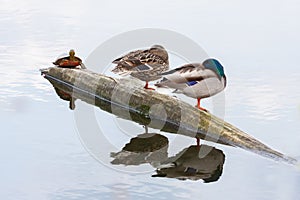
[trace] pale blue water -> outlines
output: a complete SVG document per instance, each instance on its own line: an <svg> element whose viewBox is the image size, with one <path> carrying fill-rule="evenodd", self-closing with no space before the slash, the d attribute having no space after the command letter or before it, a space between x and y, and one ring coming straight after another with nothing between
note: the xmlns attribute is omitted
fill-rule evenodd
<svg viewBox="0 0 300 200"><path fill-rule="evenodd" d="M86 151L80 140L74 118L74 112L68 109L68 103L58 97L49 82L41 77L38 69L50 66L57 56L73 47L79 56L84 59L103 42L120 33L140 28L156 28L172 30L182 34L197 42L211 56L217 58L224 64L228 82L225 92L225 120L233 124L277 150L291 156L299 158L300 130L300 91L299 86L300 74L298 60L300 27L298 22L300 3L295 1L254 1L250 2L226 1L183 2L179 1L156 1L142 2L138 1L118 2L75 1L71 2L9 1L2 0L0 10L0 110L1 129L0 152L0 199L165 199L169 198L180 199L298 199L300 192L300 171L296 167L274 161L243 150L210 143L225 154L225 161L222 174L218 181L206 184L201 180L197 181L150 177L156 170L148 164L132 167L118 166L114 168L109 162L103 163L97 161ZM118 152L133 137L143 132L143 128L131 122L122 121L99 109L94 109L98 122L105 124L103 131ZM168 157L174 156L183 149L196 143L194 139L165 133L161 133L169 138ZM182 61L172 56L173 67L180 65ZM109 150L103 149L103 155L107 155L107 160L111 160ZM210 108L211 100L203 100L204 106Z"/></svg>

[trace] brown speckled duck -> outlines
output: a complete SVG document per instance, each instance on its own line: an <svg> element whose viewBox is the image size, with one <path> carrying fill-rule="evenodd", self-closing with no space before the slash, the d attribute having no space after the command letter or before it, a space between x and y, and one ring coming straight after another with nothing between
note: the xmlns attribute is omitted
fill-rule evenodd
<svg viewBox="0 0 300 200"><path fill-rule="evenodd" d="M161 74L169 69L168 53L163 46L159 45L153 45L150 49L133 51L113 61L113 63L118 65L111 71L115 73L123 76L130 75L139 79L146 82L144 89L150 89L155 90L148 87L148 82L156 80L161 78Z"/></svg>

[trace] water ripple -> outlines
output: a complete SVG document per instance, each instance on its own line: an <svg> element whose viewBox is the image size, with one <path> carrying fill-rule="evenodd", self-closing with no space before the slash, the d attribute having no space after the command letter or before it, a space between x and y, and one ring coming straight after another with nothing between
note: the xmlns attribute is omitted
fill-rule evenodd
<svg viewBox="0 0 300 200"><path fill-rule="evenodd" d="M230 81L230 83L226 91L226 95L227 103L229 110L238 109L236 108L242 107L249 112L249 116L257 119L276 120L286 116L289 111L296 108L299 103L300 95L300 89L297 85L300 78L300 74L286 75L283 80L281 74L272 74L272 76L261 77L261 75L255 78L243 78L241 77L237 78L233 77Z"/></svg>

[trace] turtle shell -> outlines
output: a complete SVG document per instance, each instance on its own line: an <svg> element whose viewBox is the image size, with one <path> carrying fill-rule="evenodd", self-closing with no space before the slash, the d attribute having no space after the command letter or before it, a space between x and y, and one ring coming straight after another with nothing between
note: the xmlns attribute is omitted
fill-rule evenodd
<svg viewBox="0 0 300 200"><path fill-rule="evenodd" d="M66 56L66 57L59 58L54 62L52 63L55 65L59 67L75 67L81 64L82 62L83 61L79 58L75 56L74 59L75 60L70 60L70 56Z"/></svg>

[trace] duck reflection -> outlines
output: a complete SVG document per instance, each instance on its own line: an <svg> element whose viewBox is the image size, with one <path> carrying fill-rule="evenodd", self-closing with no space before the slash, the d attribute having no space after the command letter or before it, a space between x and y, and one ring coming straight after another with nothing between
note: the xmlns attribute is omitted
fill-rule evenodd
<svg viewBox="0 0 300 200"><path fill-rule="evenodd" d="M158 165L155 163L160 163L168 158L168 152L167 154L168 146L168 138L160 134L154 133L148 133L147 127L145 127L145 133L140 134L136 137L132 138L129 143L126 144L120 152L115 153L111 153L111 157L115 159L111 163L115 165L121 165L119 164L130 165L139 165L145 163L149 163L153 165Z"/></svg>
<svg viewBox="0 0 300 200"><path fill-rule="evenodd" d="M225 162L225 157L224 153L220 150L213 147L207 145L203 145L197 146L193 145L183 150L175 156L168 159L159 166L156 171L156 174L152 175L152 177L160 177L175 178L181 180L198 180L202 179L205 183L214 182L218 180L222 174L224 162Z"/></svg>
<svg viewBox="0 0 300 200"><path fill-rule="evenodd" d="M152 177L156 177L175 178L179 180L198 180L202 179L205 183L214 182L218 180L222 174L225 157L224 153L220 150L207 145L201 145L199 146L193 145L186 148L173 157L168 157L168 140L165 136L155 133L143 133L131 139L129 143L126 144L120 152L115 153L111 153L111 157L115 159L111 161L111 164L116 165L122 164L127 166L130 165L138 165L148 163L156 169L156 174L152 175Z"/></svg>

